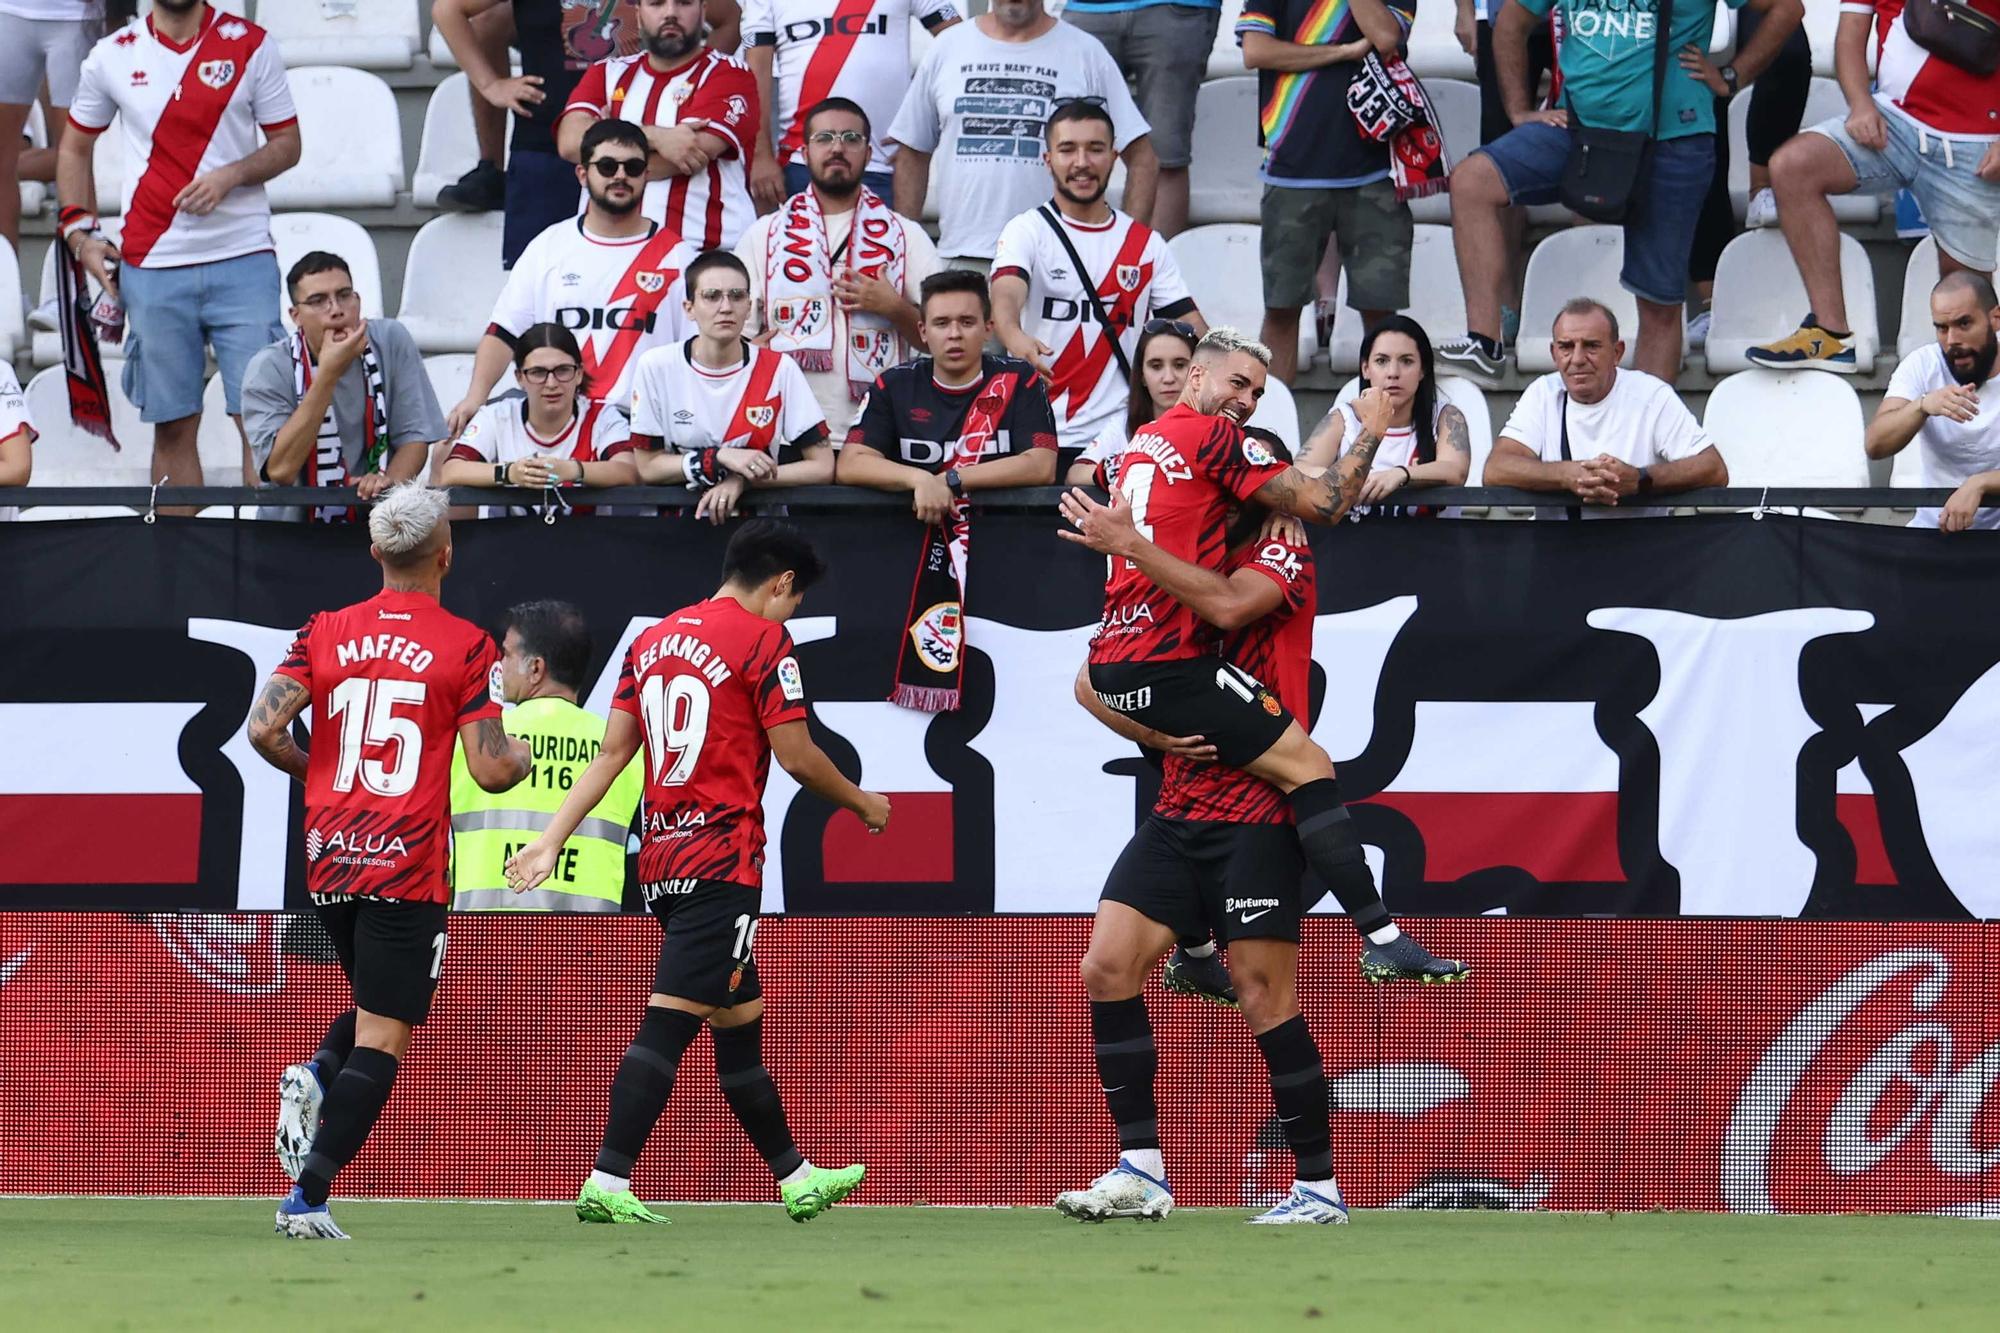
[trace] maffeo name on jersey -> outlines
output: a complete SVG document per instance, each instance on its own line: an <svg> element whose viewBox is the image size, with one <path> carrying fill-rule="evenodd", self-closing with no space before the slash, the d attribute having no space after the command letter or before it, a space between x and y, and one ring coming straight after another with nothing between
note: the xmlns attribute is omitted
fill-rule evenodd
<svg viewBox="0 0 2000 1333"><path fill-rule="evenodd" d="M647 647L640 655L636 669L643 674L663 658L675 657L685 660L706 678L711 686L719 688L732 676L731 670L706 642L691 634L675 633L666 636Z"/></svg>
<svg viewBox="0 0 2000 1333"><path fill-rule="evenodd" d="M381 660L406 666L419 673L427 670L434 660L434 655L417 641L401 635L379 634L346 640L336 646L336 664L343 667L360 662Z"/></svg>

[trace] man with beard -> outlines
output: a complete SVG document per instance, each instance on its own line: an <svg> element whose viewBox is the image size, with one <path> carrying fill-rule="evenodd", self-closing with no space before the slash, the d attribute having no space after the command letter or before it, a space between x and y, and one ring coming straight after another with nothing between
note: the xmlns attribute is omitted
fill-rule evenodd
<svg viewBox="0 0 2000 1333"><path fill-rule="evenodd" d="M584 215L550 226L529 244L511 271L478 348L468 393L447 415L448 437L453 440L484 404L511 361L515 338L537 323L558 323L578 335L591 400L624 407L629 397L632 367L646 350L680 341L687 333L682 274L697 253L679 235L642 215L639 204L648 176L648 138L638 125L616 119L597 122L583 136L577 173L588 195Z"/></svg>
<svg viewBox="0 0 2000 1333"><path fill-rule="evenodd" d="M1126 412L1132 378L1130 369L1142 326L1154 318L1185 321L1198 336L1207 329L1163 236L1107 203L1104 197L1115 158L1113 121L1103 106L1082 100L1060 105L1047 122L1044 158L1053 179L1054 199L1015 217L1002 229L995 254L992 287L996 327L1007 352L1031 364L1049 380L1061 448L1079 452Z"/></svg>
<svg viewBox="0 0 2000 1333"><path fill-rule="evenodd" d="M703 249L732 246L755 217L746 175L761 123L755 79L745 63L708 47L701 0L640 0L637 11L643 49L631 55L604 60L585 72L565 106L556 131L557 150L566 159L579 162L587 127L594 121L621 119L642 127L651 151L651 179L644 201L644 214Z"/></svg>
<svg viewBox="0 0 2000 1333"><path fill-rule="evenodd" d="M864 180L873 130L864 108L849 99L832 96L808 108L803 119L805 166L811 184L751 225L736 249L746 265L766 344L797 361L821 408L834 439L842 438L877 375L909 358L922 339L917 301L923 281L941 267L935 246L920 225L899 215Z"/></svg>
<svg viewBox="0 0 2000 1333"><path fill-rule="evenodd" d="M2000 304L1990 278L1965 269L1945 275L1934 287L1929 301L1938 343L1905 357L1894 373L1864 441L1870 458L1893 456L1915 439L1920 442L1923 487L1956 487L1946 507L1920 509L1910 526L1960 531L1970 527L2000 529L2000 509L1979 508L1990 492L2000 492L2000 335Z"/></svg>

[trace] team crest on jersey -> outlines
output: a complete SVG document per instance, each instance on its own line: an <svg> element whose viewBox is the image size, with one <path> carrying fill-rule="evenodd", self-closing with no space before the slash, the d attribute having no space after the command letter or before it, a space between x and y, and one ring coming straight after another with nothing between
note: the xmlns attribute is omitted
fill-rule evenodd
<svg viewBox="0 0 2000 1333"><path fill-rule="evenodd" d="M802 701L804 696L801 672L795 657L786 655L777 665L777 676L783 695L788 701L797 702Z"/></svg>
<svg viewBox="0 0 2000 1333"><path fill-rule="evenodd" d="M921 614L909 631L921 661L932 670L942 673L954 671L959 663L963 637L961 606L956 600L936 603Z"/></svg>
<svg viewBox="0 0 2000 1333"><path fill-rule="evenodd" d="M1266 712L1273 717L1279 716L1282 711L1282 706L1276 696L1268 689L1259 690L1258 700Z"/></svg>
<svg viewBox="0 0 2000 1333"><path fill-rule="evenodd" d="M745 421L754 429L760 431L770 427L776 419L776 409L768 404L744 408Z"/></svg>
<svg viewBox="0 0 2000 1333"><path fill-rule="evenodd" d="M212 89L220 90L227 87L235 81L237 73L237 63L233 60L223 59L202 61L197 67L197 76L202 83Z"/></svg>
<svg viewBox="0 0 2000 1333"><path fill-rule="evenodd" d="M641 290L649 295L657 293L663 289L666 284L666 279L663 273L656 271L640 271L634 274L634 281Z"/></svg>
<svg viewBox="0 0 2000 1333"><path fill-rule="evenodd" d="M1250 463L1257 466L1271 466L1276 464L1277 458L1263 441L1253 436L1245 435L1241 447L1244 458Z"/></svg>
<svg viewBox="0 0 2000 1333"><path fill-rule="evenodd" d="M1142 269L1137 265L1120 265L1116 266L1115 274L1118 284L1123 291L1130 292L1134 291L1141 285Z"/></svg>

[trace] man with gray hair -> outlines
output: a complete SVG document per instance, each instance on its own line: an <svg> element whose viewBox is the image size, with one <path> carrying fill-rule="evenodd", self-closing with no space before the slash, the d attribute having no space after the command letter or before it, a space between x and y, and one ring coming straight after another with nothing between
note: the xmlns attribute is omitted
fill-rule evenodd
<svg viewBox="0 0 2000 1333"><path fill-rule="evenodd" d="M1720 453L1671 385L1641 370L1619 368L1625 349L1614 312L1596 300L1580 297L1567 302L1552 324L1553 350L1558 370L1529 384L1496 441L1483 471L1485 485L1573 493L1581 503L1566 510L1570 518L1659 516L1669 512L1649 499L1677 492L1728 484L1728 468ZM1537 517L1553 517L1557 511L1540 510Z"/></svg>
<svg viewBox="0 0 2000 1333"><path fill-rule="evenodd" d="M278 1207L275 1230L291 1238L345 1239L326 1207L333 1178L359 1151L387 1099L413 1028L427 1018L446 950L449 838L448 794L455 740L462 741L471 778L486 791L505 791L527 776L532 761L527 743L508 736L501 722L501 669L491 637L438 603L453 554L446 493L411 480L390 489L369 515L371 554L383 569L383 590L365 602L310 617L250 712L247 737L268 762L304 784L305 886L351 986L354 1007L335 1019L313 1060L284 1070L276 1147L282 1166L299 1184ZM291 724L312 708L310 756L294 742Z"/></svg>

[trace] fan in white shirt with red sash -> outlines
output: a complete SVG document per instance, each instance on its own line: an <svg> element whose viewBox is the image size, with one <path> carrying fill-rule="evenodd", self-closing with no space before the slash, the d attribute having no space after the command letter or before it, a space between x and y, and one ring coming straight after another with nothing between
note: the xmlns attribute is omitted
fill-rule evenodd
<svg viewBox="0 0 2000 1333"><path fill-rule="evenodd" d="M612 120L594 124L584 139L584 163L577 169L589 197L584 215L551 226L530 242L511 271L478 348L467 396L447 414L448 436L454 440L483 405L513 358L513 341L534 323L555 322L577 334L592 399L622 406L629 395L632 369L644 351L680 340L686 333L682 274L697 252L678 236L646 218L638 208L647 177L647 144L642 130L628 122Z"/></svg>
<svg viewBox="0 0 2000 1333"><path fill-rule="evenodd" d="M835 465L825 419L801 371L790 358L742 337L752 307L747 268L734 253L713 249L694 259L687 270L687 309L699 331L687 341L647 352L635 372L630 412L641 480L648 484L682 484L701 493L695 514L719 524L731 517L746 489L831 484Z"/></svg>
<svg viewBox="0 0 2000 1333"><path fill-rule="evenodd" d="M1047 374L1062 449L1081 450L1125 416L1129 401L1132 361L1144 325L1155 317L1185 321L1199 337L1207 329L1165 240L1148 226L1111 207L1103 198L1116 157L1110 114L1100 105L1075 101L1059 107L1048 122L1045 154L1056 192L1052 201L1013 218L1001 231L991 272L995 327L1006 350Z"/></svg>

